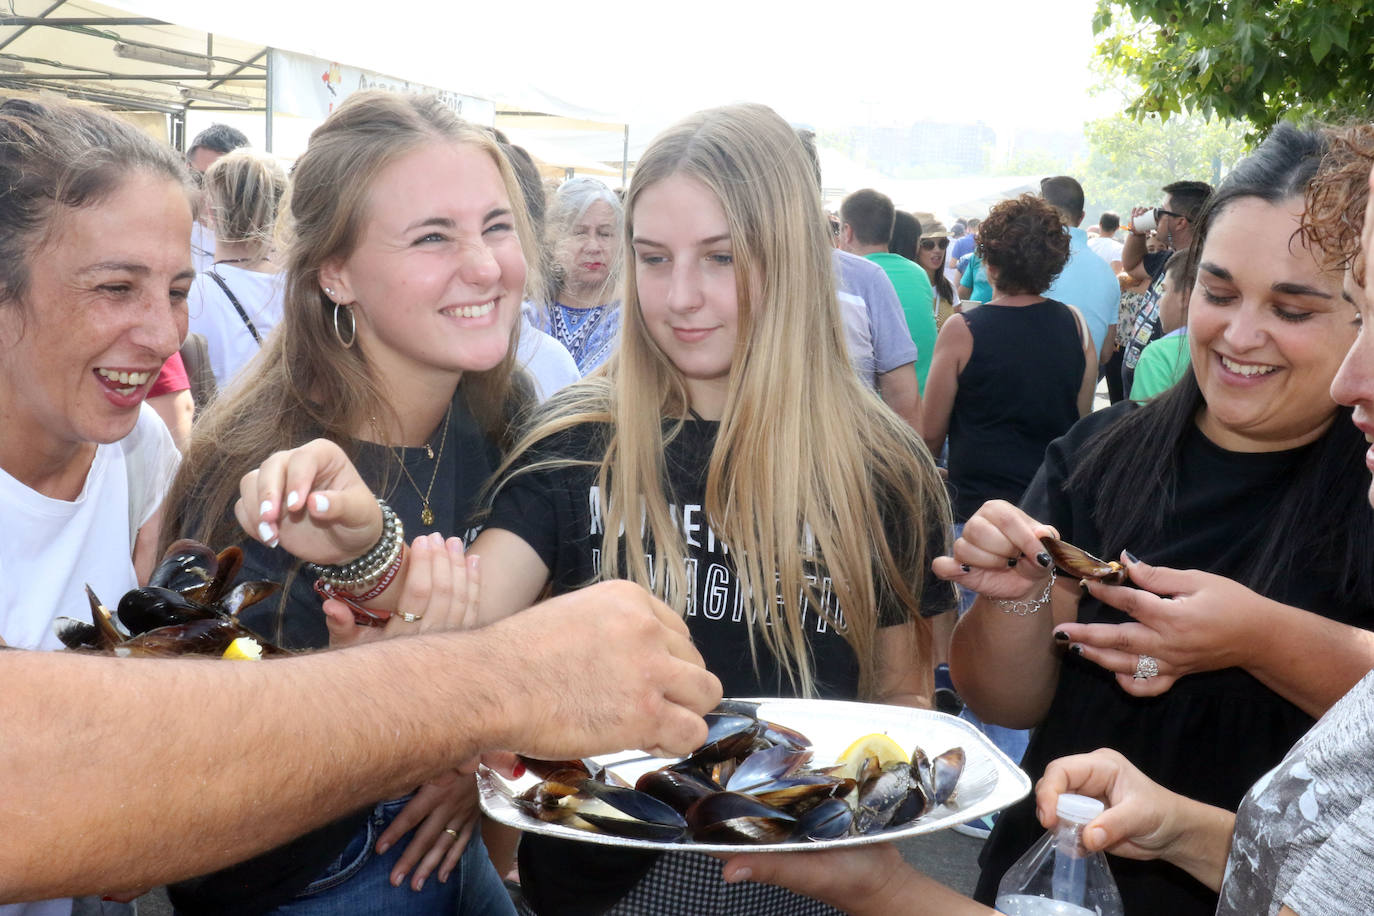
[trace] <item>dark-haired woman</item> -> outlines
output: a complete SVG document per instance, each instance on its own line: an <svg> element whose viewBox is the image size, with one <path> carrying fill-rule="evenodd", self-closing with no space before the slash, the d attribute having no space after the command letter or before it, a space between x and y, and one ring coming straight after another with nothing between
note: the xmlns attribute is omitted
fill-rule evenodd
<svg viewBox="0 0 1374 916"><path fill-rule="evenodd" d="M949 242L948 234L941 224L937 223L924 229L916 248L916 262L926 270L930 279L935 298L934 308L937 327L942 327L948 318L959 311L961 300L949 279L944 268Z"/></svg>
<svg viewBox="0 0 1374 916"><path fill-rule="evenodd" d="M1106 746L1116 749L1157 783L1199 801L1234 810L1244 793L1369 667L1369 634L1374 598L1370 512L1357 511L1365 484L1363 437L1327 392L1356 330L1337 272L1326 270L1298 233L1304 193L1325 148L1320 136L1282 127L1236 170L1200 214L1192 256L1198 273L1188 315L1193 372L1143 408L1124 402L1085 420L1051 446L1019 509L1007 502L988 503L969 520L952 556L936 560L936 571L981 593L955 635L951 665L961 694L985 719L1037 729L1023 764L1036 777L1053 758ZM1214 912L1216 894L1171 865L1113 860L1112 865L1129 913L1164 912L1185 916ZM1100 556L1133 553L1132 576L1142 589L1111 592L1114 608L1099 585L1085 596L1072 580L1054 578L1036 536L1051 531ZM1042 832L1029 803L1004 811L985 851L978 898L989 902L1004 871Z"/></svg>
<svg viewBox="0 0 1374 916"><path fill-rule="evenodd" d="M194 276L188 240L191 228L190 193L179 157L123 122L85 107L10 99L0 106L0 402L0 566L12 583L0 596L0 643L35 650L61 649L51 624L60 615L90 619L85 585L110 602L148 577L155 556L160 505L179 456L166 427L145 400L165 361L176 353L187 327L186 293ZM72 911L70 899L19 906L19 911L58 916Z"/></svg>

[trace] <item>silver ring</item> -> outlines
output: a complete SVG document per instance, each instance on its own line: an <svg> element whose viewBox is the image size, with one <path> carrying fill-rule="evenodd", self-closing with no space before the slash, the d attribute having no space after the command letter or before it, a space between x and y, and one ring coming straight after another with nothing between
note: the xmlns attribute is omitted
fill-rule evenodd
<svg viewBox="0 0 1374 916"><path fill-rule="evenodd" d="M1134 679L1147 679L1157 676L1159 673L1158 661L1154 657L1144 654L1139 654L1137 664L1134 674Z"/></svg>
<svg viewBox="0 0 1374 916"><path fill-rule="evenodd" d="M419 621L423 616L423 614L414 614L398 611L395 614L400 617L403 622L412 623Z"/></svg>

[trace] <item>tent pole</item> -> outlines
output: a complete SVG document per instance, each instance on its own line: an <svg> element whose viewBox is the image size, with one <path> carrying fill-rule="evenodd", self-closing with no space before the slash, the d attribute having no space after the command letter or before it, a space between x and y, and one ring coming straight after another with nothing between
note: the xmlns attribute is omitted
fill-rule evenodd
<svg viewBox="0 0 1374 916"><path fill-rule="evenodd" d="M627 187L628 154L629 126L627 122L624 126L623 143L622 168L622 177L621 188Z"/></svg>
<svg viewBox="0 0 1374 916"><path fill-rule="evenodd" d="M273 150L273 105L274 73L272 49L268 48L266 52L265 112L265 151L270 154Z"/></svg>

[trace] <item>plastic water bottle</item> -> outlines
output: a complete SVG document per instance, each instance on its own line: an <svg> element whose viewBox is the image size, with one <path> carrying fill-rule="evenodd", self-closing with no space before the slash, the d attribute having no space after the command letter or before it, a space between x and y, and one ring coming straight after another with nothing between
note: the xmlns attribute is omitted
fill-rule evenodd
<svg viewBox="0 0 1374 916"><path fill-rule="evenodd" d="M1123 916L1123 904L1103 853L1090 853L1082 846L1082 832L1085 826L1105 809L1103 803L1090 797L1066 794L1060 796L1057 804L1058 826L1048 832L1007 871L999 885L995 906L999 912L1008 916Z"/></svg>

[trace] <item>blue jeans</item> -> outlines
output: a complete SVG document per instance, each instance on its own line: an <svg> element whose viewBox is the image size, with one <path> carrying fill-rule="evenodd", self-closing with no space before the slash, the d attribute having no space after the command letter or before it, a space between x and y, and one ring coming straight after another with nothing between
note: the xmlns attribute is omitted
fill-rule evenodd
<svg viewBox="0 0 1374 916"><path fill-rule="evenodd" d="M478 828L474 830L460 860L446 883L439 883L436 872L429 877L419 893L410 888L409 877L399 888L391 886L389 877L411 837L407 836L382 855L375 853L376 840L409 801L408 797L378 804L368 820L337 859L296 898L273 911L281 916L348 916L352 914L383 914L387 916L427 916L434 913L511 916L516 913L502 880L490 862Z"/></svg>
<svg viewBox="0 0 1374 916"><path fill-rule="evenodd" d="M995 746L1009 757L1013 763L1019 764L1028 744L1030 735L1029 730L1015 729L983 722L966 704L959 716L974 725L993 742ZM978 594L960 585L958 588L959 596L958 612L961 617L972 605ZM962 535L963 523L956 523L953 528L953 539L957 540Z"/></svg>

